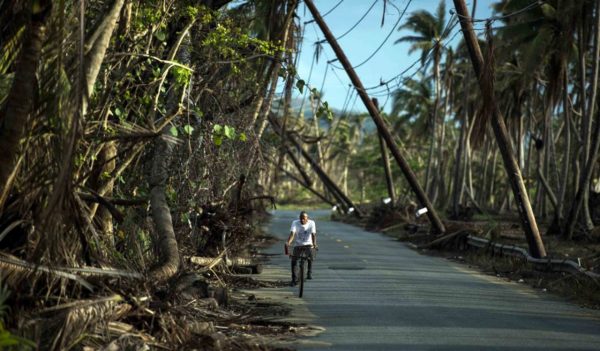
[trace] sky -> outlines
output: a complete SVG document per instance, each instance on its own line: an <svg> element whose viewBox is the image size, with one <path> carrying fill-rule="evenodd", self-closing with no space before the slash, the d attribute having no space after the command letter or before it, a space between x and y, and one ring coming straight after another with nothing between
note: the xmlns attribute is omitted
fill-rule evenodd
<svg viewBox="0 0 600 351"><path fill-rule="evenodd" d="M402 25L412 12L424 9L434 14L437 8L440 0L389 0L383 16L383 0L341 0L313 0L322 16L334 8L324 19L334 35L339 37L355 25L367 11L366 16L353 30L337 41L340 45L366 88L375 87L370 92L371 97L376 97L387 113L391 110L392 99L390 93L396 89L404 77L412 76L420 67L420 54L416 52L409 55L409 44L404 43L394 44L397 39L411 33L406 30L400 31L396 29ZM336 57L327 42L322 44L323 49L318 62L315 62L311 74L316 42L325 38L315 22L307 23L312 17L305 4L301 3L299 9L300 21L304 26L304 38L297 67L299 78L305 80L311 88L316 88L323 91L323 100L328 102L331 108L339 110L352 110L356 112L367 112L365 108L354 92L349 95L350 81L339 62L327 63ZM490 6L493 0L478 0L475 18L486 18L492 16ZM458 24L449 35L456 44L461 37ZM450 11L454 9L453 0L446 0L447 21L451 16ZM465 0L470 10L473 0ZM382 81L389 82L387 87L379 85ZM300 92L296 89L296 98L302 98ZM382 48L375 53L378 47L383 44ZM404 17L400 14L406 10Z"/></svg>

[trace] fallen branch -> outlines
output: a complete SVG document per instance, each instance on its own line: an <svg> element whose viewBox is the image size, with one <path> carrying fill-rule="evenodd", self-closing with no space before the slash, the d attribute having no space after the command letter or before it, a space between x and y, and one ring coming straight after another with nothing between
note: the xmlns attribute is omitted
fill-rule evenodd
<svg viewBox="0 0 600 351"><path fill-rule="evenodd" d="M262 271L262 263L256 260L257 259L239 257L233 258L224 258L225 250L217 257L205 257L191 256L187 258L190 262L203 267L207 270L213 269L217 264L224 263L228 267L238 267L251 268L253 273L258 274Z"/></svg>
<svg viewBox="0 0 600 351"><path fill-rule="evenodd" d="M129 271L112 268L105 268L87 267L60 267L61 270L78 274L84 276L96 277L101 276L115 277L137 279L143 279L144 277L141 273L133 271Z"/></svg>
<svg viewBox="0 0 600 351"><path fill-rule="evenodd" d="M92 285L78 275L64 271L59 268L52 268L42 265L38 265L4 254L0 254L0 270L4 272L6 277L7 276L19 275L19 278L23 278L29 275L44 273L71 280L76 282L90 291L94 290Z"/></svg>
<svg viewBox="0 0 600 351"><path fill-rule="evenodd" d="M399 223L396 223L384 228L380 229L380 231L385 233L386 232L403 227L409 223L403 222Z"/></svg>

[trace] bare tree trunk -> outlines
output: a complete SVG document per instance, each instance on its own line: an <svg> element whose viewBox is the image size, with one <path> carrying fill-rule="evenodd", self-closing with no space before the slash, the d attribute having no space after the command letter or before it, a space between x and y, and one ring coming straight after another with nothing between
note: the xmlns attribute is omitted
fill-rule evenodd
<svg viewBox="0 0 600 351"><path fill-rule="evenodd" d="M475 122L475 118L470 122L468 122L468 130L467 135L465 139L465 157L464 161L465 163L463 171L464 172L463 177L464 183L469 193L471 198L475 199L477 194L475 194L473 184L472 170L473 166L473 154L470 142L470 137L472 133Z"/></svg>
<svg viewBox="0 0 600 351"><path fill-rule="evenodd" d="M488 199L487 197L486 201L490 206L493 206L496 197L495 196L495 184L497 165L497 161L498 151L496 148L493 153L493 155L491 159L491 170L490 185L488 195Z"/></svg>
<svg viewBox="0 0 600 351"><path fill-rule="evenodd" d="M525 169L524 153L525 147L524 148L525 136L523 121L524 123L524 117L521 109L519 105L519 111L517 115L518 120L517 136L516 141L517 139L517 143L518 151L517 149L518 157L518 161L520 169ZM526 172L525 174L526 178L527 176Z"/></svg>
<svg viewBox="0 0 600 351"><path fill-rule="evenodd" d="M388 196L389 196L393 205L396 203L396 199L393 181L392 174L390 166L389 161L388 151L385 145L385 142L382 136L380 131L378 129L378 137L382 159L385 175L387 188L388 192ZM371 99L375 105L378 110L379 108L377 99Z"/></svg>
<svg viewBox="0 0 600 351"><path fill-rule="evenodd" d="M257 133L257 140L260 140L268 122L267 120L270 113L271 106L274 96L279 78L279 71L281 67L281 62L284 56L285 52L280 52L273 66L272 76L270 85L271 87L266 102L262 107L258 130ZM282 34L282 46L286 47L290 37L290 31L293 21L295 10L298 4L296 0L291 0L289 3L289 10L284 25L284 30Z"/></svg>
<svg viewBox="0 0 600 351"><path fill-rule="evenodd" d="M529 143L527 149L527 155L524 174L526 178L531 179L531 165L533 154L533 144L534 146L533 138L529 137ZM531 109L532 102L531 99L527 99L527 108L526 106L527 114L527 125L526 130L531 132L533 121L533 115ZM536 88L532 88L532 91L535 91ZM534 86L535 87L535 83Z"/></svg>
<svg viewBox="0 0 600 351"><path fill-rule="evenodd" d="M489 190L490 188L489 183L492 182L492 177L488 175L488 170L491 170L490 163L491 163L490 158L489 152L490 142L484 139L484 150L481 156L481 162L483 166L481 185L481 190L479 196L477 196L478 201L486 205L489 205L488 201L489 197Z"/></svg>
<svg viewBox="0 0 600 351"><path fill-rule="evenodd" d="M464 178L460 176L465 173L461 171L463 163L462 160L466 142L466 137L468 125L468 89L466 88L470 79L470 72L468 72L463 83L464 88L463 105L463 110L460 133L457 150L455 158L454 173L454 183L452 207L452 216L457 219L458 217Z"/></svg>
<svg viewBox="0 0 600 351"><path fill-rule="evenodd" d="M564 138L564 149L563 166L559 192L557 201L557 205L551 227L552 230L556 229L560 230L563 226L564 218L563 214L565 197L566 197L566 192L568 185L570 162L571 146L571 127L570 118L571 120L568 87L568 72L566 69L564 73L563 92L563 111L565 123Z"/></svg>
<svg viewBox="0 0 600 351"><path fill-rule="evenodd" d="M51 1L38 1L37 8L33 9L31 20L27 27L22 46L19 61L16 67L15 76L12 86L7 98L4 111L0 111L0 155L0 213L9 194L18 170L18 160L21 152L20 143L24 135L33 110L34 98L37 88L36 74L46 30L46 22L51 10Z"/></svg>
<svg viewBox="0 0 600 351"><path fill-rule="evenodd" d="M348 157L345 157L343 169L343 189L344 193L348 193L348 179L349 167L348 163L349 159Z"/></svg>
<svg viewBox="0 0 600 351"><path fill-rule="evenodd" d="M316 143L317 157L317 161L322 168L327 172L326 165L324 162L324 155L323 150L320 139L320 131L319 120L318 116L317 111L321 102L321 98L319 94L319 98L315 100L315 98L310 97L310 102L313 115L312 122L313 120L313 127L315 131L315 135L317 139ZM320 95L323 92L319 92Z"/></svg>
<svg viewBox="0 0 600 351"><path fill-rule="evenodd" d="M152 164L152 173L149 180L150 192L150 203L152 211L152 217L158 236L158 241L156 245L159 251L160 259L157 266L152 269L150 273L151 278L158 281L163 281L168 279L177 273L180 261L177 241L175 236L170 209L167 202L165 194L166 190L166 185L169 175L169 165L174 146L172 142L168 140L169 132L169 128L164 128L161 136L156 140Z"/></svg>
<svg viewBox="0 0 600 351"><path fill-rule="evenodd" d="M528 243L531 255L537 258L545 257L546 253L529 200L528 194L526 189L508 137L506 126L497 106L493 106L493 110L492 125L494 132L512 188ZM482 68L484 63L477 39L474 33L470 16L467 10L464 0L453 0L459 17L465 40L468 47L474 69L482 87L487 83L483 81Z"/></svg>
<svg viewBox="0 0 600 351"><path fill-rule="evenodd" d="M86 45L86 54L85 77L86 80L85 89L86 87L83 110L83 114L85 115L89 98L91 97L96 80L101 67L114 30L118 22L124 2L124 0L116 0L111 8Z"/></svg>
<svg viewBox="0 0 600 351"><path fill-rule="evenodd" d="M583 160L582 164L586 164L590 161L592 137L592 123L594 104L592 100L596 92L597 83L597 58L598 52L595 50L594 66L592 75L596 82L592 81L592 95L589 100L587 97L586 86L587 77L586 72L586 55L587 41L584 39L586 36L584 24L581 24L578 44L579 48L579 72L581 95L581 110L583 118L582 124L584 141L583 150ZM582 200L583 213L583 223L589 231L593 228L589 211L589 189L584 191ZM594 37L594 47L597 47L598 38ZM582 180L585 178L585 171L581 176ZM597 23L596 25L595 36L597 36ZM581 186L585 185L583 181L580 181ZM577 205L573 204L570 211L573 211L572 207ZM573 234L567 234L568 237ZM599 17L597 13L596 18Z"/></svg>
<svg viewBox="0 0 600 351"><path fill-rule="evenodd" d="M98 181L99 184L107 181L106 176L112 174L116 167L117 146L115 141L109 141L103 146L98 159L98 162L103 165L100 170L100 173ZM112 216L109 210L103 207L99 209L100 225L102 233L112 242L113 234L113 223ZM108 181L109 183L105 188L102 196L106 197L110 197L113 195L114 181Z"/></svg>
<svg viewBox="0 0 600 351"><path fill-rule="evenodd" d="M433 117L430 118L432 126L432 130L430 138L430 142L425 177L425 192L430 199L432 195L431 187L432 189L432 182L433 184L431 177L434 157L435 143L436 139L437 125L437 118L436 114L437 109L434 107Z"/></svg>
<svg viewBox="0 0 600 351"><path fill-rule="evenodd" d="M438 117L440 98L439 65L440 58L438 49L434 49L434 73L435 95L432 117L431 116L432 128L432 133L430 142L428 158L425 181L425 191L432 203L435 203L434 193L433 189L436 185L436 177L432 175L432 168L435 163L434 153L437 134L437 130L439 115Z"/></svg>
<svg viewBox="0 0 600 351"><path fill-rule="evenodd" d="M450 164L444 154L444 150L446 134L446 130L445 119L450 99L451 92L451 88L449 84L445 84L447 87L444 99L444 104L441 111L440 132L440 141L438 145L438 166L437 179L438 177L436 195L433 199L439 198L438 204L440 204L441 208L445 208L448 200L448 192L446 188L446 165Z"/></svg>

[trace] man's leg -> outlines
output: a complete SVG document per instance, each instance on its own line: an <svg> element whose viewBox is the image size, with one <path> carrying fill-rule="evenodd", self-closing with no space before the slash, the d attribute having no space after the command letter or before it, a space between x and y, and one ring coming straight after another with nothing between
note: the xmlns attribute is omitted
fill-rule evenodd
<svg viewBox="0 0 600 351"><path fill-rule="evenodd" d="M297 259L294 257L292 257L291 262L291 267L292 279L291 284L292 286L296 285L297 279Z"/></svg>
<svg viewBox="0 0 600 351"><path fill-rule="evenodd" d="M309 254L309 256L307 264L308 267L306 279L312 279L312 265L314 257L314 249L310 249Z"/></svg>

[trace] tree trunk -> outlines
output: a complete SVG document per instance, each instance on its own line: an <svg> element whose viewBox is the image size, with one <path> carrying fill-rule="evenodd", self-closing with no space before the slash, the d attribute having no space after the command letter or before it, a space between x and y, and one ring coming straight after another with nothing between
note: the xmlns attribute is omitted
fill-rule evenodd
<svg viewBox="0 0 600 351"><path fill-rule="evenodd" d="M455 159L454 172L454 182L452 206L452 218L458 218L459 208L464 181L464 177L461 177L464 173L461 166L463 164L462 160L466 144L466 137L468 125L468 89L467 89L470 79L470 72L467 72L465 79L463 82L464 91L463 100L463 110L460 133L458 143Z"/></svg>
<svg viewBox="0 0 600 351"><path fill-rule="evenodd" d="M115 0L111 8L86 45L87 52L85 60L85 86L83 112L84 116L87 109L87 104L93 92L93 88L105 57L106 51L110 43L111 37L119 19L124 0Z"/></svg>
<svg viewBox="0 0 600 351"><path fill-rule="evenodd" d="M559 230L563 227L564 217L563 213L567 187L568 187L571 147L571 136L570 109L568 87L568 72L566 69L564 73L563 92L563 111L565 124L564 137L564 149L563 166L559 192L557 202L558 204L554 216L551 227L554 227Z"/></svg>
<svg viewBox="0 0 600 351"><path fill-rule="evenodd" d="M488 183L492 182L493 177L488 175L488 170L492 169L490 165L491 164L489 152L489 147L490 141L484 141L485 145L484 147L484 151L481 156L481 162L483 163L483 167L481 185L481 190L479 195L477 198L479 202L489 206L488 200L490 196L489 197L490 191L490 187Z"/></svg>
<svg viewBox="0 0 600 351"><path fill-rule="evenodd" d="M169 139L169 123L161 129L161 136L155 140L152 162L152 167L149 179L150 195L150 203L152 210L152 216L158 237L157 246L160 259L157 266L153 267L149 274L151 278L158 281L165 281L177 273L180 262L177 239L174 232L172 218L165 194L167 182L169 177L170 164L173 153L174 145ZM182 27L183 32L177 33L178 37L176 46L172 48L170 61L176 56L179 63L188 66L191 61L190 52L191 42L188 23L187 27ZM169 116L176 115L181 101L186 93L185 86L173 85L167 96L166 109Z"/></svg>
<svg viewBox="0 0 600 351"><path fill-rule="evenodd" d="M396 199L393 181L392 174L390 167L388 153L385 143L380 131L378 129L378 137L382 159L385 175L388 194L392 204L395 205ZM373 102L378 110L379 108L377 99L372 99Z"/></svg>
<svg viewBox="0 0 600 351"><path fill-rule="evenodd" d="M451 91L450 84L446 83L447 89L445 90L445 94L443 107L441 110L440 133L440 140L438 148L438 166L437 179L438 177L437 186L438 191L436 193L437 198L439 199L437 203L441 204L441 208L446 208L448 197L448 191L446 188L446 165L450 164L444 154L446 131L445 119L450 99ZM435 197L431 200L435 202Z"/></svg>
<svg viewBox="0 0 600 351"><path fill-rule="evenodd" d="M257 140L260 140L268 122L268 116L271 112L271 106L279 78L279 72L281 68L281 62L286 52L284 51L278 53L273 68L270 85L271 87L266 102L262 105L261 113L257 135ZM289 3L289 9L284 24L281 42L283 47L286 47L290 37L290 29L292 25L295 11L298 3L296 0L291 0Z"/></svg>
<svg viewBox="0 0 600 351"><path fill-rule="evenodd" d="M437 134L438 116L440 97L439 67L440 58L439 49L434 47L434 74L435 96L432 116L431 121L432 132L431 137L428 156L428 161L426 170L425 185L425 191L427 195L431 200L432 203L435 203L435 200L433 188L435 188L436 177L432 175L432 168L435 162L434 153Z"/></svg>
<svg viewBox="0 0 600 351"><path fill-rule="evenodd" d="M514 155L504 120L499 111L497 106L493 106L492 125L510 182L519 211L523 227L528 243L530 252L533 257L538 258L545 257L546 253L529 200L528 194L522 179L521 172ZM453 0L457 12L474 69L477 76L482 87L486 84L483 80L482 69L484 63L477 39L473 30L471 19L466 7L464 0Z"/></svg>
<svg viewBox="0 0 600 351"><path fill-rule="evenodd" d="M149 184L151 189L150 194L150 203L152 211L152 216L158 236L158 241L156 244L158 248L160 260L157 266L151 270L150 275L153 280L164 281L176 274L178 270L180 260L177 241L175 235L172 222L172 218L165 194L168 175L168 167L174 145L166 139L168 135L168 128L165 128L161 137L156 141L152 165L152 174Z"/></svg>
<svg viewBox="0 0 600 351"><path fill-rule="evenodd" d="M25 136L25 132L33 110L34 100L37 88L36 74L46 30L46 23L51 11L51 1L37 1L31 17L31 21L27 26L27 31L24 37L18 64L16 65L15 76L11 89L8 95L3 113L0 110L0 159L0 213L9 194L18 170L18 161L21 151L20 147L21 139Z"/></svg>
<svg viewBox="0 0 600 351"><path fill-rule="evenodd" d="M106 177L112 175L112 174L116 167L117 146L115 141L109 141L104 144L98 158L98 162L102 165L100 169L100 173L97 181L99 185L107 181ZM101 207L98 212L101 230L104 235L112 242L113 236L113 223L112 216L109 210L103 207ZM101 196L106 197L111 197L113 194L114 182L109 180Z"/></svg>
<svg viewBox="0 0 600 351"><path fill-rule="evenodd" d="M495 184L497 165L497 159L498 151L496 148L493 153L493 155L491 159L491 170L490 185L488 195L488 199L487 197L486 201L492 207L495 201Z"/></svg>

